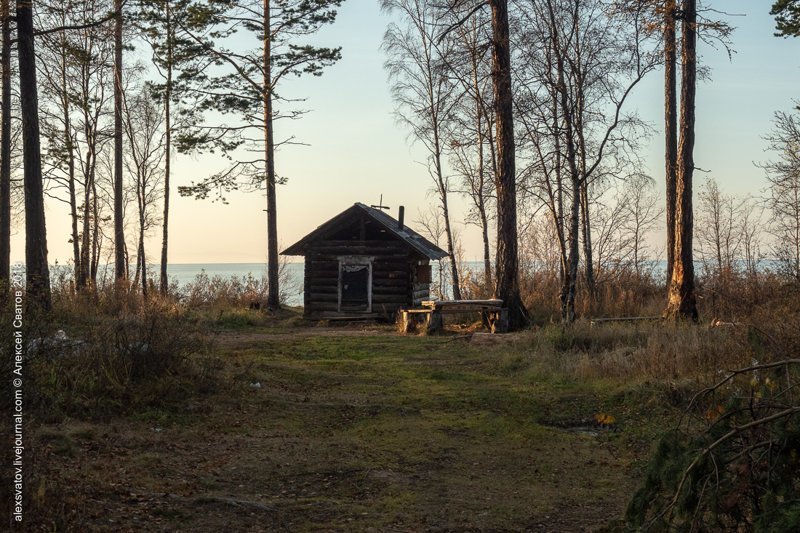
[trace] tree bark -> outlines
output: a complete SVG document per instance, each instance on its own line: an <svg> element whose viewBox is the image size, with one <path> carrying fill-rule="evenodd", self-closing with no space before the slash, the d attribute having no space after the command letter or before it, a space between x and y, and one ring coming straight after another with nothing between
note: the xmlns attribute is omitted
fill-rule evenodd
<svg viewBox="0 0 800 533"><path fill-rule="evenodd" d="M584 176L581 183L581 222L582 238L584 254L584 262L586 286L591 314L596 300L596 286L593 257L590 209L588 193L588 185Z"/></svg>
<svg viewBox="0 0 800 533"><path fill-rule="evenodd" d="M171 108L173 65L174 30L171 23L171 9L170 0L165 0L165 13L167 40L167 56L166 69L167 77L165 87L165 158L162 239L160 271L160 294L165 297L168 292L168 227L170 199L171 144Z"/></svg>
<svg viewBox="0 0 800 533"><path fill-rule="evenodd" d="M477 53L474 47L471 51L473 78L473 85L475 93L478 167L478 190L473 192L477 197L476 205L480 219L483 243L484 267L484 286L488 291L492 284L492 272L488 226L488 219L486 211L485 186L486 173L485 166L483 117L485 109L479 76L479 65Z"/></svg>
<svg viewBox="0 0 800 533"><path fill-rule="evenodd" d="M115 277L118 283L127 279L127 268L125 256L123 197L123 126L122 122L123 102L123 88L122 84L123 60L122 39L123 23L122 0L114 0L115 18L114 34L115 44L114 75L114 177L113 181L114 223Z"/></svg>
<svg viewBox="0 0 800 533"><path fill-rule="evenodd" d="M675 227L677 164L677 101L676 86L677 82L676 71L676 0L664 0L664 33L663 38L665 70L664 75L665 107L665 159L666 197L667 259L666 278L668 286L672 278L675 248Z"/></svg>
<svg viewBox="0 0 800 533"><path fill-rule="evenodd" d="M67 154L68 180L68 185L73 251L73 268L76 285L80 275L81 264L80 243L78 228L78 215L75 158L75 144L73 139L70 112L71 108L67 85L67 45L66 40L62 38L60 52L61 65L60 65L61 85L60 89L61 105L63 113L64 135L64 141ZM66 20L61 19L65 25Z"/></svg>
<svg viewBox="0 0 800 533"><path fill-rule="evenodd" d="M26 232L26 276L27 304L29 308L49 311L51 307L51 298L43 188L38 107L38 91L36 77L36 61L33 31L33 0L18 0L16 5L17 17L18 54L23 146Z"/></svg>
<svg viewBox="0 0 800 533"><path fill-rule="evenodd" d="M448 193L441 162L441 152L439 132L439 121L433 116L434 154L433 153L437 182L437 186L440 198L445 226L445 233L447 241L447 251L450 263L452 283L453 298L456 300L461 300L459 275L455 255L453 234L450 219L448 203ZM431 91L431 112L435 113L434 108L435 102ZM430 75L428 79L429 85L432 79Z"/></svg>
<svg viewBox="0 0 800 533"><path fill-rule="evenodd" d="M262 64L264 83L263 97L264 101L264 125L265 156L267 165L266 186L267 214L267 265L268 287L267 306L272 309L280 308L279 287L279 275L276 200L276 181L274 159L273 106L272 97L271 54L271 9L270 0L264 0L264 11L263 15L264 37Z"/></svg>
<svg viewBox="0 0 800 533"><path fill-rule="evenodd" d="M96 180L93 176L92 183L92 233L91 256L90 283L93 288L97 288L97 278L99 269L100 251L100 221ZM128 278L127 266L129 264L123 240L123 254L125 270L124 273L125 278Z"/></svg>
<svg viewBox="0 0 800 533"><path fill-rule="evenodd" d="M7 296L10 285L10 247L11 225L11 168L10 164L11 150L11 61L10 0L2 0L0 11L2 18L2 49L0 57L0 64L2 84L2 110L0 110L2 123L0 127L0 295Z"/></svg>
<svg viewBox="0 0 800 533"><path fill-rule="evenodd" d="M138 252L139 262L141 269L141 282L142 296L145 300L148 298L147 267L144 241L146 220L145 219L145 200L144 182L142 179L139 186L140 187L139 216L139 229Z"/></svg>
<svg viewBox="0 0 800 533"><path fill-rule="evenodd" d="M492 15L492 76L494 89L498 172L496 176L497 204L497 223L498 227L496 273L496 296L503 300L503 305L509 309L509 326L514 329L527 325L528 315L521 298L519 286L516 196L515 147L513 124L513 107L511 77L508 0L490 0Z"/></svg>
<svg viewBox="0 0 800 533"><path fill-rule="evenodd" d="M560 297L561 301L562 321L566 324L570 324L576 320L575 304L579 261L579 243L582 184L581 176L586 174L579 171L574 126L574 114L570 102L565 73L566 69L564 55L557 31L556 14L552 4L548 1L548 11L552 33L552 45L555 56L557 77L556 88L560 113L563 117L564 131L565 158L569 173L570 187L570 199L569 228L566 236L567 244L567 255L566 266L563 276ZM556 134L561 135L557 128Z"/></svg>
<svg viewBox="0 0 800 533"><path fill-rule="evenodd" d="M678 164L676 186L676 213L674 262L666 312L667 317L685 319L698 320L694 280L693 249L693 223L692 184L694 165L693 156L695 116L696 70L696 0L683 0L682 39L682 60L683 64L681 84L680 138L678 146Z"/></svg>

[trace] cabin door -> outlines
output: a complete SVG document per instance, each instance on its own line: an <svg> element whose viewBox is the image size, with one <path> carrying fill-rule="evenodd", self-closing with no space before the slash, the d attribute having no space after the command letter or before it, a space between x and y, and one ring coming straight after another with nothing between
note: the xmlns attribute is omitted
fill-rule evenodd
<svg viewBox="0 0 800 533"><path fill-rule="evenodd" d="M372 282L372 264L370 260L355 258L341 258L340 262L339 275L339 312L371 312Z"/></svg>

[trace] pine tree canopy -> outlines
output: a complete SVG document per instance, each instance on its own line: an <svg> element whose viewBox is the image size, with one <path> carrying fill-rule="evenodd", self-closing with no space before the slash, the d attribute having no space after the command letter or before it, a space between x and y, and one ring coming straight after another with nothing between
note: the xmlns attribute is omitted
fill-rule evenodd
<svg viewBox="0 0 800 533"><path fill-rule="evenodd" d="M795 37L800 36L800 0L776 0L773 5L770 13L776 16L776 36L782 36L787 37L791 36Z"/></svg>

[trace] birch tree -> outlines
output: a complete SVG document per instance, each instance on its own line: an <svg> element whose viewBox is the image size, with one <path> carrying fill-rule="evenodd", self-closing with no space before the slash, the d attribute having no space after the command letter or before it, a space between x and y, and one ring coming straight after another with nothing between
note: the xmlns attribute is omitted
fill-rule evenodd
<svg viewBox="0 0 800 533"><path fill-rule="evenodd" d="M149 293L145 238L153 226L158 223L159 217L156 210L163 195L161 185L164 174L164 161L166 157L166 134L164 110L149 95L150 88L145 86L140 92L124 99L124 125L128 148L125 161L128 173L133 176L134 194L136 201L137 229L137 266L133 284L140 283L143 297L147 298Z"/></svg>
<svg viewBox="0 0 800 533"><path fill-rule="evenodd" d="M403 18L404 25L390 24L384 38L384 47L388 55L386 65L392 84L392 93L398 108L396 113L400 121L411 129L411 136L425 147L428 157L426 166L432 179L442 213L451 274L452 294L456 300L461 299L459 275L454 249L453 231L449 204L450 182L443 164L446 139L449 135L446 130L451 123L456 99L456 90L448 75L445 58L454 53L451 39L445 39L437 42L438 29L441 24L433 4L427 0L382 0L382 8L388 12L398 14Z"/></svg>
<svg viewBox="0 0 800 533"><path fill-rule="evenodd" d="M765 171L768 184L767 206L770 212L770 231L775 238L774 252L779 261L781 270L793 280L800 283L800 117L795 113L779 112L775 114L773 130L766 138L771 152L776 156L774 160L760 165Z"/></svg>
<svg viewBox="0 0 800 533"><path fill-rule="evenodd" d="M643 78L656 67L657 61L644 28L647 21L644 10L618 10L615 3L601 0L530 0L520 15L527 29L521 36L519 85L517 107L524 134L522 141L527 161L526 176L528 191L546 205L556 226L562 257L562 281L561 294L562 320L567 323L574 322L582 242L584 277L590 298L594 295L595 275L590 208L593 204L593 187L614 176L638 175L640 163L636 154L640 140L648 134L648 129L636 115L625 111L630 94Z"/></svg>

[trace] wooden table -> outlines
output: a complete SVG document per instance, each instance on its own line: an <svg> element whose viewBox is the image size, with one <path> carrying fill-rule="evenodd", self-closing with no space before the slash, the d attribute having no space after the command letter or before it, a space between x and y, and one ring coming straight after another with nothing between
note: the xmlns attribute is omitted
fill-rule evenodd
<svg viewBox="0 0 800 533"><path fill-rule="evenodd" d="M443 326L443 313L459 313L480 312L483 324L493 333L506 332L508 328L508 309L502 307L502 300L496 299L488 299L486 300L430 300L422 301L419 308L401 309L400 315L401 323L401 330L406 333L415 329L419 325L424 325L424 331L431 333L441 330Z"/></svg>

